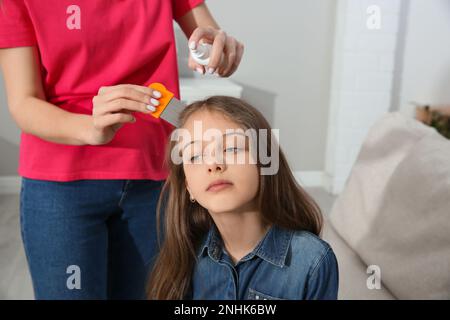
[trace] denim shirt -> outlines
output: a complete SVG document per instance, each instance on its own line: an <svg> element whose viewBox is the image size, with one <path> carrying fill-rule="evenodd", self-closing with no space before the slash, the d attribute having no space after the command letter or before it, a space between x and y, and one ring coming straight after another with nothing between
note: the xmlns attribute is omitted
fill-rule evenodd
<svg viewBox="0 0 450 320"><path fill-rule="evenodd" d="M323 240L308 231L297 231L289 230L273 225L254 249L239 261L235 265L224 249L222 239L214 223L213 226L206 235L197 253L198 259L193 272L190 290L186 298L191 299L235 300L306 299L337 299L338 285L338 264L332 248Z"/></svg>

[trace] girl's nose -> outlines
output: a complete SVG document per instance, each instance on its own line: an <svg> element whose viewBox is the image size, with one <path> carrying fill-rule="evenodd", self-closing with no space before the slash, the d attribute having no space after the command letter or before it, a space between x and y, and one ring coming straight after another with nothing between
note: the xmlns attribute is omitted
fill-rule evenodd
<svg viewBox="0 0 450 320"><path fill-rule="evenodd" d="M218 171L219 172L224 170L224 164L220 164L214 163L215 164L208 165L208 172Z"/></svg>

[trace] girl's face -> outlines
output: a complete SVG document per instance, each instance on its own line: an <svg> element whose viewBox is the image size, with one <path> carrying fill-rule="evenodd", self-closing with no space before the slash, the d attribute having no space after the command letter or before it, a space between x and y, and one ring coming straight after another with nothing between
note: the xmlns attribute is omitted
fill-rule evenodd
<svg viewBox="0 0 450 320"><path fill-rule="evenodd" d="M249 150L249 138L244 135L244 129L218 112L205 110L201 110L192 114L181 129L186 129L191 137L182 142L183 167L186 179L186 186L191 196L203 207L211 213L236 212L256 209L256 197L259 186L259 172L256 163ZM215 131L214 137L206 136Z"/></svg>

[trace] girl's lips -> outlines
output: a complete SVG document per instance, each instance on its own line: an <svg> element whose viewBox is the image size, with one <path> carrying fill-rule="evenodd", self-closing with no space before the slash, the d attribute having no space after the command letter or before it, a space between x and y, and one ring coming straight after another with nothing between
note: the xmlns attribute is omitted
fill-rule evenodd
<svg viewBox="0 0 450 320"><path fill-rule="evenodd" d="M216 192L222 190L231 186L232 186L232 183L226 182L221 183L215 184L208 188L207 191Z"/></svg>

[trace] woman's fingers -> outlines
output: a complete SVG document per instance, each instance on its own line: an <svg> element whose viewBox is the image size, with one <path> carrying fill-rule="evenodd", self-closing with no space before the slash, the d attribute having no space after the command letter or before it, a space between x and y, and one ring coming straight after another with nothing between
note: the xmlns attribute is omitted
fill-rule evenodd
<svg viewBox="0 0 450 320"><path fill-rule="evenodd" d="M93 99L94 106L93 115L100 115L108 113L117 112L124 110L136 111L146 113L154 112L160 103L156 97L162 97L159 92L152 89L148 90L144 87L131 85L120 85L112 87L103 87L99 90L100 94Z"/></svg>
<svg viewBox="0 0 450 320"><path fill-rule="evenodd" d="M91 140L94 145L107 143L112 140L117 131L122 127L124 123L131 123L136 121L133 113L136 112L150 113L156 111L156 107L161 103L157 100L162 97L161 93L148 87L129 84L123 84L114 86L104 86L99 89L97 95L92 99L93 105L92 115L93 127Z"/></svg>
<svg viewBox="0 0 450 320"><path fill-rule="evenodd" d="M194 70L199 73L203 75L205 73L205 69L204 66L199 64L193 59L191 55L189 55L188 64L189 68L192 70Z"/></svg>
<svg viewBox="0 0 450 320"><path fill-rule="evenodd" d="M237 56L237 47L236 43L237 43L235 39L231 37L227 37L226 41L226 45L224 49L224 54L226 58L220 67L218 71L219 71L219 75L223 77L228 76L228 75L233 67Z"/></svg>
<svg viewBox="0 0 450 320"><path fill-rule="evenodd" d="M102 115L110 113L115 113L125 111L132 111L146 113L150 113L156 111L156 107L160 103L155 99L151 99L151 103L144 103L131 100L123 98L120 98L113 100L101 105L96 115Z"/></svg>
<svg viewBox="0 0 450 320"><path fill-rule="evenodd" d="M229 72L225 75L223 75L227 77L230 76L236 71L239 66L243 56L244 51L244 47L242 43L238 42L237 45L237 49L236 58L232 67Z"/></svg>
<svg viewBox="0 0 450 320"><path fill-rule="evenodd" d="M158 100L163 95L158 91L148 87L141 86L128 84L123 85L118 85L110 87L101 87L99 90L99 95L98 95L103 102L107 102L115 100L121 98L132 100L143 103L148 104L152 103L158 105Z"/></svg>
<svg viewBox="0 0 450 320"><path fill-rule="evenodd" d="M120 124L121 125L127 123L131 123L136 121L133 115L124 113L116 113L112 114L109 114L94 118L94 127L99 130L101 130L107 127ZM120 126L116 126L118 130Z"/></svg>
<svg viewBox="0 0 450 320"><path fill-rule="evenodd" d="M195 29L189 39L189 45L191 49L195 49L201 40L207 43L212 43L212 47L209 64L206 68L206 72L212 74L216 71L220 64L226 41L227 35L223 30L218 30L211 27L204 28L200 27ZM196 70L198 67L191 64L191 68Z"/></svg>
<svg viewBox="0 0 450 320"><path fill-rule="evenodd" d="M209 43L212 43L209 65L204 67L195 62L190 56L189 61L189 68L203 74L206 72L211 73L215 73L223 77L227 77L233 74L237 69L243 56L244 48L243 44L238 41L234 38L229 36L222 30L215 29L211 27L204 28L200 27L195 29L189 40L189 45L191 49L195 48L201 41Z"/></svg>
<svg viewBox="0 0 450 320"><path fill-rule="evenodd" d="M217 30L211 27L202 28L204 27L197 27L192 33L189 39L189 46L191 49L195 49L201 39L208 40L210 40L205 42L213 42L217 32Z"/></svg>
<svg viewBox="0 0 450 320"><path fill-rule="evenodd" d="M213 74L218 68L221 62L222 56L223 55L227 37L225 32L221 30L215 35L214 42L213 41L209 64L206 69L208 73Z"/></svg>
<svg viewBox="0 0 450 320"><path fill-rule="evenodd" d="M159 98L161 97L161 93L149 87L131 84L118 84L120 85L108 86L101 86L98 92L99 95L105 95L105 94L120 90L133 89L149 96L153 96L155 98Z"/></svg>
<svg viewBox="0 0 450 320"><path fill-rule="evenodd" d="M151 93L145 93L139 90L137 90L129 86L124 86L120 87L117 87L116 89L105 92L102 96L103 102L107 102L121 98L129 99L132 100L144 103L149 103L151 98Z"/></svg>

